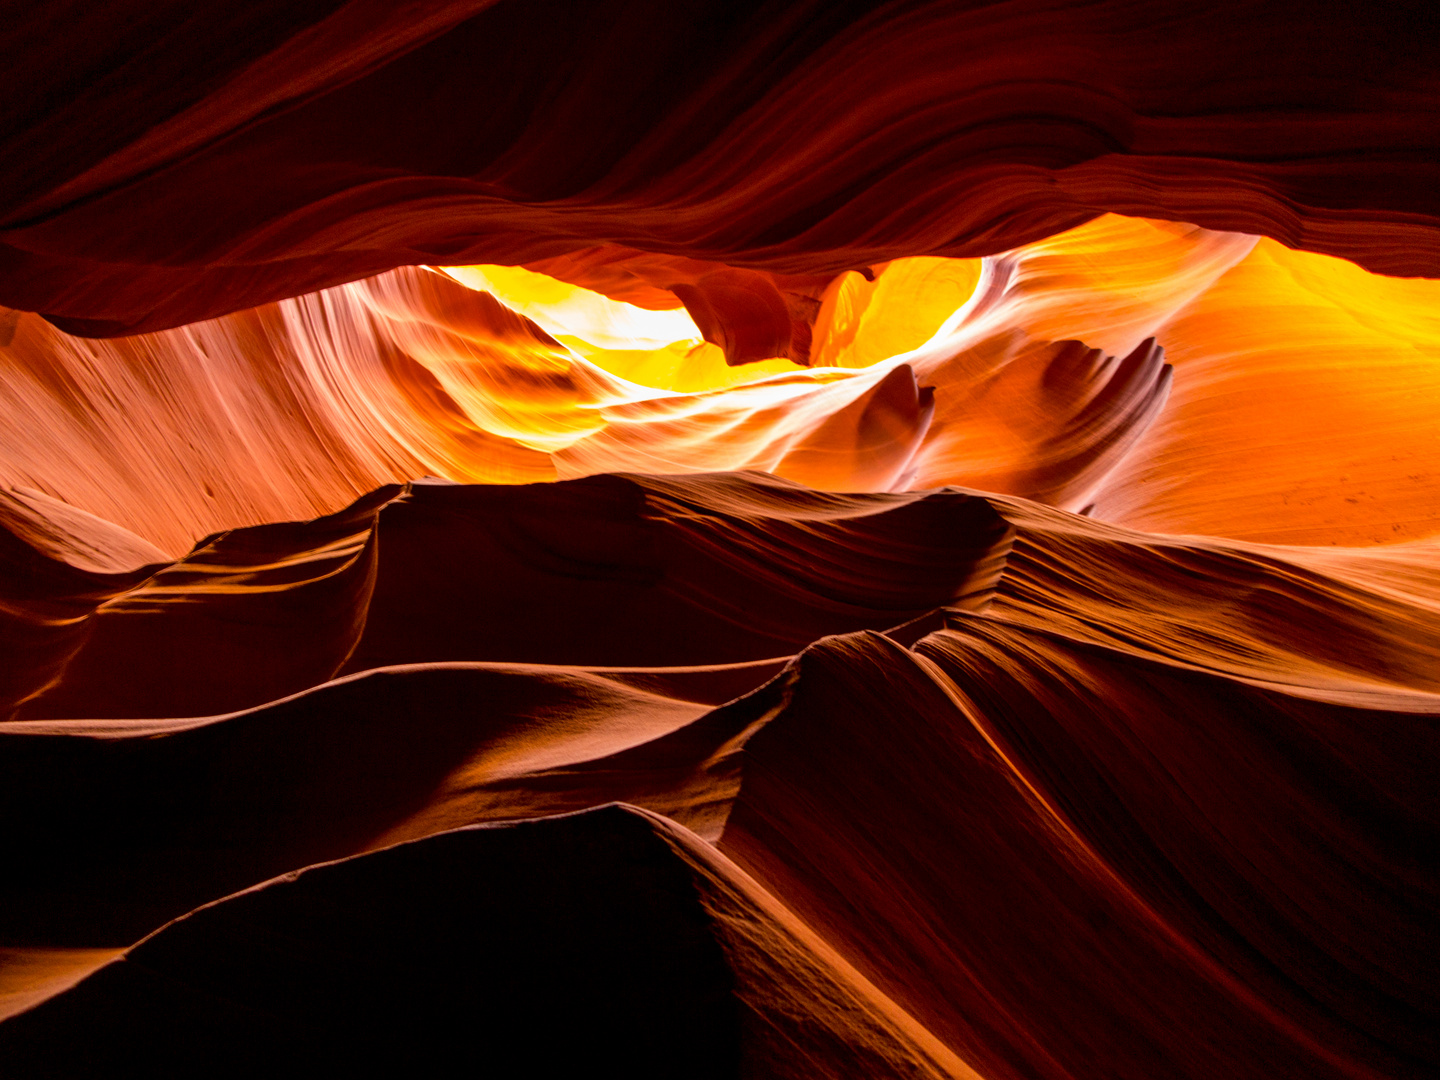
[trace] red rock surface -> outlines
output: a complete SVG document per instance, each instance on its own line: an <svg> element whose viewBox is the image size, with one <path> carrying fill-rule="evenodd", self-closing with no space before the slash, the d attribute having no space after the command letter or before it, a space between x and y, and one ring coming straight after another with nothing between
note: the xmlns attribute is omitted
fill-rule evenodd
<svg viewBox="0 0 1440 1080"><path fill-rule="evenodd" d="M114 600L58 680L0 727L5 817L34 825L4 835L6 931L14 951L87 963L204 903L291 868L343 860L300 881L336 879L354 928L295 909L284 881L203 909L0 1028L0 1052L65 1068L206 1067L243 1035L308 1053L370 1054L365 1015L332 1002L362 991L373 1011L425 970L459 1000L498 993L489 914L441 929L445 905L481 903L431 838L475 822L508 822L624 801L666 816L655 827L732 884L707 886L748 907L707 932L765 972L673 962L726 1001L706 1061L765 1059L781 1074L900 1068L903 1075L1065 1075L1415 1075L1433 1055L1435 881L1425 864L1439 821L1430 783L1440 689L1433 544L1327 552L1151 537L1018 501L961 494L831 496L754 477L598 478L546 488L421 487L313 524L232 532L229 550L266 553L267 566L312 565L341 526L366 529L347 549L374 551L367 590L329 593L351 616L308 597L308 578L275 591L215 592L182 561ZM600 879L569 882L576 857L511 845L546 904L580 904L548 915L581 953L519 952L500 986L523 1031L550 1009L590 1045L693 1039L640 1004L581 1008L582 985L605 985L619 930L588 929L601 903L635 914L635 874L597 838L585 847ZM385 1055L411 1045L404 1025L433 1025L421 1059L469 1031L446 1009L410 1000ZM414 934L438 934L490 961L417 961ZM732 1012L756 998L807 1032L798 1044ZM178 717L272 697L288 670L303 693L211 719ZM364 939L395 954L349 976L341 958ZM463 872L519 880L480 846ZM419 860L394 900L383 858ZM235 1012L165 988L199 981ZM492 1035L504 1060L532 1060L514 1035ZM276 663L297 654L323 666L306 673ZM247 665L225 651L246 645L266 654ZM645 1016L667 1035L628 1033Z"/></svg>
<svg viewBox="0 0 1440 1080"><path fill-rule="evenodd" d="M414 263L534 262L605 243L783 273L834 273L905 255L983 256L1046 236L1108 211L1268 235L1389 273L1434 275L1440 267L1436 25L1428 2L1305 11L1239 1L1190 7L1161 2L1072 5L1045 0L993 3L701 3L448 0L180 5L131 0L43 6L10 23L0 215L0 304L45 313L71 332L112 335L179 325Z"/></svg>
<svg viewBox="0 0 1440 1080"><path fill-rule="evenodd" d="M474 2L177 4L39 5L8 21L0 101L0 819L0 1076L433 1075L460 1063L497 1074L1066 1080L1420 1078L1440 1072L1440 798L1440 441L1439 33L1426 5L1296 11L1264 4Z"/></svg>

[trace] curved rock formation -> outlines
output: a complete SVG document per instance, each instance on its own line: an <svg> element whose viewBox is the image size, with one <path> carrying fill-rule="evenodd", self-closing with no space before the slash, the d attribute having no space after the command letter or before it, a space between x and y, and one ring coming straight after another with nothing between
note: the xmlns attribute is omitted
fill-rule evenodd
<svg viewBox="0 0 1440 1080"><path fill-rule="evenodd" d="M0 1047L15 1075L152 1070L238 1077L285 1059L286 1068L310 1071L441 1070L482 1048L486 1067L552 1075L602 1068L644 1077L762 1075L939 1077L972 1075L959 1060L850 967L752 879L685 828L632 808L610 807L529 824L459 830L268 882L170 924L76 987L0 1029ZM308 943L303 956L284 944L299 937Z"/></svg>
<svg viewBox="0 0 1440 1080"><path fill-rule="evenodd" d="M1440 264L1435 133L1437 38L1430 4L1392 3L1377 9L1315 8L1298 20L1284 9L1237 2L1181 11L1169 3L1070 5L1034 0L999 3L706 3L677 6L642 0L534 3L428 0L398 9L372 1L209 6L177 20L168 5L148 1L39 11L11 25L11 65L0 93L10 104L0 211L0 304L48 315L73 333L114 335L181 325L414 263L529 263L607 244L785 274L834 274L905 255L987 255L1053 234L1108 210L1271 236L1394 274L1435 273ZM743 353L755 344L735 326L721 334Z"/></svg>
<svg viewBox="0 0 1440 1080"><path fill-rule="evenodd" d="M572 987L607 978L616 941L569 907L545 917L576 938L561 960L498 960L488 916L449 931L433 897L478 910L450 852L478 845L464 874L485 873L491 834L447 831L627 801L671 819L598 817L708 877L688 918L720 919L710 993L807 1031L775 1042L774 1020L727 1020L711 1051L759 1055L777 1075L858 1067L958 1076L1210 1075L1417 1075L1433 1062L1435 878L1424 866L1440 822L1427 779L1437 762L1440 585L1431 544L1329 552L1154 537L1012 499L961 494L831 495L752 475L688 478L607 478L521 488L425 486L375 497L330 520L233 532L222 550L262 552L278 577L253 596L201 585L184 561L136 586L112 617L149 619L150 664L106 655L103 618L51 687L0 728L5 818L45 825L4 835L8 945L31 963L70 964L51 997L0 1028L0 1044L19 1059L118 1070L149 1061L209 1061L244 1033L262 1031L301 1054L370 1046L351 1026L408 981L388 959L360 978L320 958L377 932L396 965L416 964L413 923L491 959L455 967L457 1000L538 979L504 1008L542 1008L627 1046L631 1021L583 1010ZM652 926L609 828L584 843L587 862L549 852L560 827L493 841L523 863L493 872L562 904L576 889ZM262 648L248 666L269 679L298 651L352 648L349 677L223 717L163 719L169 705L243 690L225 648ZM375 552L359 614L338 623L287 568L361 548ZM315 1003L359 992L375 1004L314 1014L299 1034L281 997L311 983ZM333 880L349 918L313 923L308 888ZM246 1007L173 1003L175 979ZM201 906L283 871L335 859L334 866ZM120 945L200 908L66 991ZM197 583L183 605L157 604L166 575ZM255 952L256 919L276 919L275 940L307 943ZM252 628L288 609L293 637ZM128 719L88 719L110 702L132 701ZM717 842L754 882L684 828ZM555 868L602 875L561 885ZM450 1014L418 1003L413 1024ZM370 540L332 537L367 521ZM62 1052L79 1028L102 1034ZM285 537L304 558L278 558Z"/></svg>
<svg viewBox="0 0 1440 1080"><path fill-rule="evenodd" d="M525 482L609 472L692 472L757 468L831 490L900 490L953 484L1032 498L1148 529L1314 544L1420 539L1440 527L1440 456L1430 435L1432 369L1440 352L1435 283L1378 277L1335 259L1287 251L1269 240L1112 216L998 257L973 261L908 259L837 279L815 313L816 367L778 357L733 369L681 310L650 312L522 271L408 269L174 331L106 342L70 338L30 315L15 319L0 413L12 434L0 458L0 482L119 524L175 557L214 531L335 512L375 486L431 475L463 482ZM1160 350L1179 350L1178 383Z"/></svg>
<svg viewBox="0 0 1440 1080"><path fill-rule="evenodd" d="M947 1077L968 1080L1417 1080L1440 1073L1440 736L1440 279L1440 250L1439 39L1431 5L1318 6L972 1L336 0L195 4L32 5L5 23L0 129L0 975L0 1074L41 1077L482 1071L541 1076Z"/></svg>

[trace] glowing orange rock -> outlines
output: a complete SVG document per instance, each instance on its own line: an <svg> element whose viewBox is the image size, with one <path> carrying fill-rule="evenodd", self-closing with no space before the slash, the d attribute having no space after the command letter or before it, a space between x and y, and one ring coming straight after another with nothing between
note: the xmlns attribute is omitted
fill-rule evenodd
<svg viewBox="0 0 1440 1080"><path fill-rule="evenodd" d="M811 368L779 356L733 367L672 296L670 309L643 308L524 269L402 270L184 330L96 344L66 337L34 318L11 316L9 396L0 405L16 435L0 459L0 480L113 521L173 554L216 529L332 511L375 485L429 474L467 482L540 480L615 471L665 473L757 468L837 491L959 485L1023 496L1156 529L1323 542L1373 542L1425 535L1437 515L1425 478L1438 466L1426 438L1427 398L1411 391L1429 379L1437 334L1427 313L1433 284L1380 278L1343 263L1191 227L1109 217L984 262L908 258L834 279L817 307ZM1346 402L1340 413L1272 407L1294 379L1316 403ZM1219 472L1195 467L1224 450L1235 462ZM1178 384L1164 362L1164 348L1182 349ZM1370 448L1332 469L1347 439ZM1385 452L1371 433L1384 430L1401 441ZM1354 493L1333 487L1339 475L1353 478ZM1291 433L1272 451L1275 423ZM636 262L607 255L612 271Z"/></svg>

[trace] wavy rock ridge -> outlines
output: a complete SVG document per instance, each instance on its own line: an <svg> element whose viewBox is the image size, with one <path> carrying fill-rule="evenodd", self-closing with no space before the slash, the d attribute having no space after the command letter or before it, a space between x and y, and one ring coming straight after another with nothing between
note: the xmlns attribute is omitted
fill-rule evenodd
<svg viewBox="0 0 1440 1080"><path fill-rule="evenodd" d="M958 492L828 495L755 474L605 478L517 488L428 485L383 491L330 520L238 531L171 566L111 577L116 592L50 684L22 701L0 735L7 818L46 824L5 838L11 952L80 973L151 929L164 930L0 1028L6 1058L71 1069L212 1068L248 1032L301 1055L365 1057L371 1009L428 1032L425 1055L473 1038L469 1008L496 1001L495 1060L525 1060L534 1049L504 1036L563 1015L568 1035L545 1053L622 1053L633 1035L651 1048L644 1075L762 1062L777 1075L1126 1076L1421 1075L1433 1060L1435 878L1423 869L1440 811L1429 791L1440 697L1433 544L1309 551L1146 536L1020 501ZM442 1000L392 998L443 939L454 966L428 966ZM637 957L601 1012L579 1004L615 973L609 948ZM375 934L384 956L354 970L342 956ZM486 937L523 909L537 936ZM1304 612L1325 612L1336 647L1326 652ZM644 942L588 929L609 919L636 926ZM225 653L246 643L272 655L238 664ZM201 906L287 870L324 866ZM632 1004L659 994L687 1019ZM224 1010L175 988L204 985ZM304 641L309 670L274 663L300 651ZM706 1063L674 1064L703 1044Z"/></svg>
<svg viewBox="0 0 1440 1080"><path fill-rule="evenodd" d="M1294 13L1237 0L1188 10L1160 2L1069 5L1042 0L997 3L711 2L422 0L398 9L375 0L210 5L176 19L172 4L131 0L102 7L73 4L25 14L8 30L16 62L4 76L6 164L0 182L0 304L45 314L75 334L114 335L178 326L411 264L530 263L606 244L784 274L833 274L904 255L990 255L1067 229L1107 211L1269 236L1393 274L1434 274L1438 266L1435 17L1430 3L1392 3L1364 10L1332 5Z"/></svg>
<svg viewBox="0 0 1440 1080"><path fill-rule="evenodd" d="M177 330L106 342L74 338L27 314L0 351L6 365L0 412L12 435L0 452L0 482L16 493L6 515L39 522L80 510L136 532L130 566L156 557L144 541L175 557L214 531L334 513L374 487L430 475L462 482L516 483L604 473L763 469L815 487L862 492L957 485L1027 497L1148 530L1300 544L1370 544L1422 538L1440 529L1440 462L1431 419L1440 349L1440 289L1434 281L1382 278L1336 259L1288 251L1269 240L1113 216L988 260L904 259L832 280L814 317L812 367L779 357L732 369L670 295L670 311L649 311L518 269L408 269Z"/></svg>

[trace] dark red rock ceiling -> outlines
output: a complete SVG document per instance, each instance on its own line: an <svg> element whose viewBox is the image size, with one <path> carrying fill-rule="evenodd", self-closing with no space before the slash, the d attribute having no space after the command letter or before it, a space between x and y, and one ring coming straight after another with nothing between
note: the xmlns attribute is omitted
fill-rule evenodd
<svg viewBox="0 0 1440 1080"><path fill-rule="evenodd" d="M413 263L525 263L606 242L779 272L831 274L907 255L987 255L1053 234L1107 211L1265 235L1390 274L1440 274L1440 36L1430 4L1109 3L894 3L593 0L167 4L75 2L33 6L8 25L0 187L0 304L44 313L70 332L107 336L180 325Z"/></svg>

